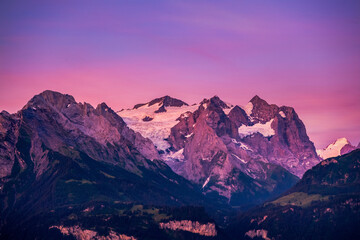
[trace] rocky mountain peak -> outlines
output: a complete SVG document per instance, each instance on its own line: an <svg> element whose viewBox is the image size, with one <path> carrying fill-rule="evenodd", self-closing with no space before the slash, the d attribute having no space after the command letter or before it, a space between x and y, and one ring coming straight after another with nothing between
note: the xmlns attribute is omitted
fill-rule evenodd
<svg viewBox="0 0 360 240"><path fill-rule="evenodd" d="M5 235L3 229L24 229L27 223L17 221L18 218L31 220L43 215L46 220L50 210L58 211L62 213L65 208L76 214L95 212L97 208L93 203L98 204L101 209L116 207L112 204L126 205L143 204L140 206L182 206L188 203L198 204L205 203L205 198L195 186L183 178L177 175L164 163L158 160L159 155L151 140L128 128L124 121L106 103L100 103L95 109L89 104L75 102L74 98L68 95L50 91L46 91L32 98L25 107L14 115L3 111L0 114L0 211L2 217L0 221L0 238L21 239L14 230L16 237ZM86 230L80 238L104 238L104 236L97 236L95 231ZM111 234L108 238L123 239L120 235ZM46 239L62 238L51 233ZM50 229L52 225L46 223L41 229ZM38 238L26 236L30 239ZM58 222L63 222L59 217Z"/></svg>
<svg viewBox="0 0 360 240"><path fill-rule="evenodd" d="M101 113L104 113L109 112L115 114L117 117L118 115L104 102L102 103L97 105L96 110Z"/></svg>
<svg viewBox="0 0 360 240"><path fill-rule="evenodd" d="M339 138L334 141L325 148L327 148L335 146L343 146L347 144L351 144L350 143L347 138L343 137L341 138Z"/></svg>
<svg viewBox="0 0 360 240"><path fill-rule="evenodd" d="M186 105L184 106L188 106L188 104L179 99L173 98L168 95L158 98L156 98L146 103L136 104L133 109L136 109L141 107L145 105L148 105L149 107L156 104L167 107L169 106L180 107Z"/></svg>
<svg viewBox="0 0 360 240"><path fill-rule="evenodd" d="M279 108L277 105L273 104L268 104L265 100L261 99L258 95L255 95L250 101L252 107L251 111L248 111L251 117L257 122L265 123L269 121L274 118L275 115L279 112Z"/></svg>
<svg viewBox="0 0 360 240"><path fill-rule="evenodd" d="M253 103L257 102L262 101L266 103L266 101L262 99L257 95L256 95L249 101Z"/></svg>
<svg viewBox="0 0 360 240"><path fill-rule="evenodd" d="M248 125L250 121L246 113L243 109L236 105L234 108L232 108L228 115L229 119L236 124L236 127L240 127L243 124Z"/></svg>
<svg viewBox="0 0 360 240"><path fill-rule="evenodd" d="M41 96L48 101L51 102L62 99L63 98L69 99L71 101L75 101L74 97L68 94L64 94L56 91L48 90L46 90L35 96Z"/></svg>
<svg viewBox="0 0 360 240"><path fill-rule="evenodd" d="M63 94L55 91L50 90L46 90L39 94L34 96L25 106L24 108L32 107L36 109L36 107L41 107L50 106L55 108L59 110L67 107L71 104L76 103L76 102L73 96L67 94Z"/></svg>
<svg viewBox="0 0 360 240"><path fill-rule="evenodd" d="M217 109L215 108L224 109L228 109L231 107L223 101L216 95L209 99L202 99L204 100L200 102L200 106L201 105L205 108L212 107L210 108Z"/></svg>
<svg viewBox="0 0 360 240"><path fill-rule="evenodd" d="M353 146L345 137L343 137L336 140L332 143L327 146L327 147L323 149L317 150L317 154L322 158L325 159L342 155L350 152L356 149L358 147Z"/></svg>
<svg viewBox="0 0 360 240"><path fill-rule="evenodd" d="M87 103L77 103L72 96L51 91L46 91L32 98L19 114L23 115L23 119L29 126L38 126L39 131L37 132L46 147L58 151L63 146L74 146L80 144L79 148L93 158L98 160L105 159L110 160L112 163L121 160L124 165L129 164L126 160L126 149L130 146L137 149L141 155L148 159L152 160L158 158L158 154L152 142L148 139L143 138L141 135L128 128L122 118L116 113L105 103L98 104L96 108ZM108 145L121 146L120 153L117 148L112 152L107 152ZM143 162L142 156L135 161ZM128 169L132 168L130 165Z"/></svg>
<svg viewBox="0 0 360 240"><path fill-rule="evenodd" d="M173 107L180 107L186 105L184 106L188 106L189 105L181 100L174 98L171 97L167 95L161 98L162 100L162 105L166 107L172 106ZM150 103L149 106L151 105Z"/></svg>

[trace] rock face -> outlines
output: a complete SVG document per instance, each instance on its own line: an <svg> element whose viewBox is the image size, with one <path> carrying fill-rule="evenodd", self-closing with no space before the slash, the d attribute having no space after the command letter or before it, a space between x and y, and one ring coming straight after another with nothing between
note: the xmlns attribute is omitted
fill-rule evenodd
<svg viewBox="0 0 360 240"><path fill-rule="evenodd" d="M343 155L351 152L352 151L353 151L358 148L354 146L349 143L350 144L346 144L342 149L341 148L340 155Z"/></svg>
<svg viewBox="0 0 360 240"><path fill-rule="evenodd" d="M250 116L253 120L254 123L259 123L257 122L265 123L269 121L275 117L275 116L279 111L279 107L274 104L269 105L267 102L256 95L250 101L251 107L252 105Z"/></svg>
<svg viewBox="0 0 360 240"><path fill-rule="evenodd" d="M261 134L269 139L266 142L264 138L258 140L252 135L244 137L243 141L253 146L272 163L278 164L299 177L301 177L305 171L319 162L319 158L317 157L314 145L307 136L305 127L293 108L284 106L279 107L274 104L270 105L265 101L256 96L249 102L252 106L252 110L249 116L255 125L260 123L265 124L270 124L270 127L275 131L271 134Z"/></svg>
<svg viewBox="0 0 360 240"><path fill-rule="evenodd" d="M180 104L176 107L168 107L166 112L156 112L164 100L156 99L146 104L139 104L136 109L119 112L125 121L131 128L152 140L159 151L161 158L177 173L199 185L205 193L216 192L230 200L234 204L243 204L267 198L288 188L298 180L295 176L301 177L306 170L320 161L316 153L315 148L306 133L305 127L293 108L284 106L280 107L269 103L257 96L253 97L244 108L226 103L216 96L191 106ZM148 122L141 121L145 116L149 116L152 120ZM150 103L158 103L150 106Z"/></svg>
<svg viewBox="0 0 360 240"><path fill-rule="evenodd" d="M95 108L86 103L77 103L72 96L50 91L45 91L31 99L14 117L20 119L20 126L18 123L18 129L9 127L7 131L14 132L29 130L31 142L30 154L34 165L34 170L39 177L48 167L48 163L45 156L44 148L48 148L60 152L65 148L73 147L79 150L96 160L120 165L130 171L135 171L136 165L147 166L145 158L153 160L160 158L151 141L142 137L141 135L128 128L123 120L110 108L104 103L100 104ZM136 148L140 154L130 158L132 148Z"/></svg>
<svg viewBox="0 0 360 240"><path fill-rule="evenodd" d="M358 147L353 146L346 138L340 138L335 141L327 146L327 147L323 149L317 150L317 154L323 159L332 158L330 157L335 157L346 154L360 147Z"/></svg>
<svg viewBox="0 0 360 240"><path fill-rule="evenodd" d="M0 113L0 171L0 179L8 176L11 174L11 170L15 160L15 144L17 140L18 134L18 127L20 120L19 118L8 113L4 111ZM22 162L19 164L23 164Z"/></svg>
<svg viewBox="0 0 360 240"><path fill-rule="evenodd" d="M160 98L157 98L147 103L135 105L133 109L137 109L146 105L149 107L156 105L160 107L154 111L155 113L166 112L166 107L177 107L188 106L188 104L178 99L170 97L169 95Z"/></svg>
<svg viewBox="0 0 360 240"><path fill-rule="evenodd" d="M179 221L171 221L166 223L162 222L159 224L161 229L165 229L178 230L186 231L198 234L204 236L209 236L213 237L217 235L217 232L214 223L210 223L202 224L197 221L186 220L183 220Z"/></svg>
<svg viewBox="0 0 360 240"><path fill-rule="evenodd" d="M38 226L50 223L47 218L40 220L43 215L49 213L50 209L54 210L81 205L91 201L117 202L122 203L136 202L146 204L179 206L188 204L203 205L204 198L200 191L191 183L173 172L166 164L161 161L157 150L151 141L128 127L121 117L104 103L100 104L95 108L86 103L77 103L72 96L50 91L46 91L34 97L16 114L0 113L0 216L0 238L16 239L21 237L16 229L26 229L33 233L37 231L30 229L37 221ZM24 235L30 233L23 231Z"/></svg>
<svg viewBox="0 0 360 240"><path fill-rule="evenodd" d="M79 226L63 227L65 226L53 226L49 228L55 228L60 230L60 231L63 235L72 236L76 239L79 240L137 240L134 237L125 235L126 234L119 234L113 231L109 231L111 232L106 236L103 236L99 235L96 231L85 229L83 229Z"/></svg>
<svg viewBox="0 0 360 240"><path fill-rule="evenodd" d="M251 123L249 119L249 117L243 109L238 106L234 106L236 107L232 108L228 115L229 119L234 123L235 123L236 127L238 128L243 125L247 126Z"/></svg>
<svg viewBox="0 0 360 240"><path fill-rule="evenodd" d="M203 190L208 193L215 191L229 199L233 204L244 203L256 197L261 198L274 194L280 189L284 190L297 180L292 174L300 177L309 168L319 162L313 143L308 138L304 125L292 107L270 105L256 95L247 106L245 110L237 106L233 107L228 114L224 114L230 107L217 97L203 101L197 110L179 119L179 123L172 128L168 140L174 151L183 151L184 160L179 162L168 162L175 172L202 186Z"/></svg>
<svg viewBox="0 0 360 240"><path fill-rule="evenodd" d="M250 230L244 234L246 235L244 236L247 236L251 238L252 240L254 237L258 237L261 238L265 240L270 240L272 239L268 237L268 231L263 229L259 229L257 230Z"/></svg>

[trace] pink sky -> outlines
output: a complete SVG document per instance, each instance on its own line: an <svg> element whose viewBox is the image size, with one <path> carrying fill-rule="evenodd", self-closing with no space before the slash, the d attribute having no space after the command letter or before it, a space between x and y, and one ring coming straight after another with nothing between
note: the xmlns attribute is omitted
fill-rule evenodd
<svg viewBox="0 0 360 240"><path fill-rule="evenodd" d="M73 95L77 101L85 101L95 105L104 101L115 110L131 107L137 103L165 95L171 95L193 104L216 94L224 100L235 104L244 105L256 94L271 103L293 106L305 124L310 137L319 148L340 137L346 137L356 146L360 140L360 3L356 1L269 1L175 1L135 1L111 1L107 4L97 1L55 1L51 4L46 1L13 1L0 4L0 108L15 113L34 95L46 89L55 90Z"/></svg>

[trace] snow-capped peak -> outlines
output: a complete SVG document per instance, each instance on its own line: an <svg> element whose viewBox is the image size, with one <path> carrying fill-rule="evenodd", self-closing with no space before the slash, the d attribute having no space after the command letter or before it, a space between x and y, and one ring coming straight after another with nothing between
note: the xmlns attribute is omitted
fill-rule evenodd
<svg viewBox="0 0 360 240"><path fill-rule="evenodd" d="M199 106L198 104L190 106L183 101L166 96L164 97L155 99L147 103L135 105L136 106L132 109L125 110L117 113L120 115L130 128L153 141L158 150L165 150L170 147L169 143L165 140L170 134L170 129L178 123L178 119L182 114L186 114L188 112L194 112Z"/></svg>
<svg viewBox="0 0 360 240"><path fill-rule="evenodd" d="M349 141L346 138L342 137L344 138L340 138L335 141L327 146L326 148L317 150L317 153L321 158L326 159L332 157L340 156L342 154L341 151L343 147L347 145L351 145Z"/></svg>
<svg viewBox="0 0 360 240"><path fill-rule="evenodd" d="M231 104L223 101L216 95L209 99L203 99L200 103L201 106L202 104L205 109L211 104L212 104L219 107L223 109L230 109L234 106Z"/></svg>
<svg viewBox="0 0 360 240"><path fill-rule="evenodd" d="M159 111L162 107L164 112L165 110L166 112L165 107L175 107L188 106L188 104L179 99L173 98L167 95L166 96L154 99L152 101L145 103L140 104L136 104L133 109L137 109L139 108L155 106L160 107L159 109Z"/></svg>
<svg viewBox="0 0 360 240"><path fill-rule="evenodd" d="M248 116L250 116L252 112L253 108L253 106L252 102L248 102L246 106L245 105L244 110Z"/></svg>

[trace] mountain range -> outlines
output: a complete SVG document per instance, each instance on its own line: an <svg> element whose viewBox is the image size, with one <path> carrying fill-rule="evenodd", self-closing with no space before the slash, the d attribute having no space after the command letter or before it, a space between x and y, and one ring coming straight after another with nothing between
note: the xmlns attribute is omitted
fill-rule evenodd
<svg viewBox="0 0 360 240"><path fill-rule="evenodd" d="M1 219L1 237L10 239L35 238L34 234L49 234L49 226L63 224L74 219L66 213L76 208L79 213L87 213L87 209L112 209L131 210L134 204L172 206L208 206L200 191L187 180L173 172L163 161L157 160L158 153L150 140L129 129L121 118L103 102L95 108L86 103L77 103L72 96L66 95L51 91L46 91L32 98L17 114L9 114L3 111L0 115L1 137L1 203L0 207ZM100 222L108 222L108 216L103 214L92 227L100 228ZM87 222L92 216L79 216L77 212L75 219L84 218ZM18 232L22 227L29 231Z"/></svg>
<svg viewBox="0 0 360 240"><path fill-rule="evenodd" d="M246 237L289 236L290 232L282 232L276 226L289 218L276 222L278 210L287 201L296 206L300 204L298 212L309 214L301 204L321 200L322 206L336 205L344 196L357 204L359 171L359 151L353 151L339 158L322 160L306 133L305 126L293 108L271 104L257 96L253 97L245 107L226 103L216 96L191 105L181 100L166 96L116 112L103 102L95 107L87 103L77 103L72 96L48 90L34 96L18 113L10 114L5 111L0 112L0 239L211 239L229 239ZM257 229L247 222L250 216L260 217L271 208L273 217L265 218L275 224ZM352 209L358 218L357 210ZM321 222L331 221L327 218Z"/></svg>
<svg viewBox="0 0 360 240"><path fill-rule="evenodd" d="M143 104L136 105L133 109L125 110L118 112L131 129L152 140L161 158L171 167L173 171L200 186L207 195L216 193L228 200L231 205L238 206L259 202L277 194L292 186L305 171L319 162L314 145L307 136L305 127L293 108L284 106L279 107L269 103L255 95L245 107L235 106L224 102L217 96L202 101L198 104L190 105L180 100L166 96Z"/></svg>

